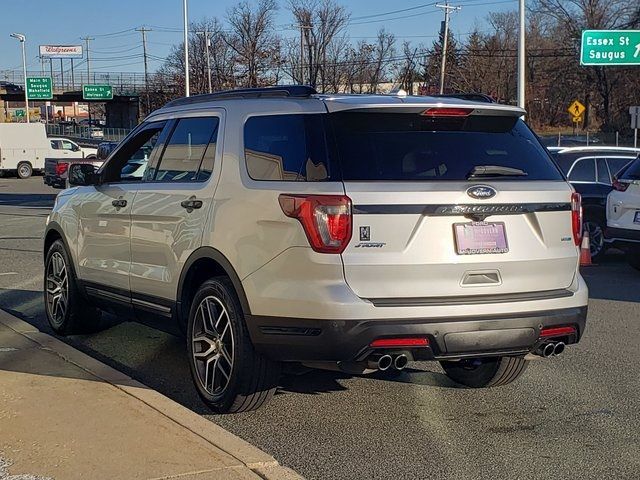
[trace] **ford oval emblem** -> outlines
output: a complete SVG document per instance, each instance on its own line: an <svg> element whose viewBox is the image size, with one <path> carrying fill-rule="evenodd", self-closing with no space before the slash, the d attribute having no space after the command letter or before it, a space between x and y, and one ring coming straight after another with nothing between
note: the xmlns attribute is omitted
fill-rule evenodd
<svg viewBox="0 0 640 480"><path fill-rule="evenodd" d="M492 187L484 185L477 185L471 187L467 189L466 193L472 198L481 200L488 199L494 197L498 192Z"/></svg>

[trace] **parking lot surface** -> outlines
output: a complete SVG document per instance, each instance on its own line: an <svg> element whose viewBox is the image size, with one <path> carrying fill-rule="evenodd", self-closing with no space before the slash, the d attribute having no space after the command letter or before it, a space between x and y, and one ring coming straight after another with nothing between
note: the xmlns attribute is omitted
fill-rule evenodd
<svg viewBox="0 0 640 480"><path fill-rule="evenodd" d="M173 327L165 323L151 326L110 317L108 328L94 335L68 337L64 340L179 402L275 456L278 461L310 479L411 478L467 479L563 478L595 478L640 479L640 348L640 273L627 265L622 255L613 252L601 264L582 270L590 289L589 317L586 335L578 346L568 348L561 357L532 362L524 376L513 385L485 390L462 389L446 379L436 363L415 363L399 375L352 376L334 372L315 371L283 377L279 392L270 404L255 412L225 416L212 416L199 400L190 379L183 340L170 333ZM45 219L57 191L43 186L40 176L28 180L0 179L0 307L48 332L42 299L42 263L41 240Z"/></svg>

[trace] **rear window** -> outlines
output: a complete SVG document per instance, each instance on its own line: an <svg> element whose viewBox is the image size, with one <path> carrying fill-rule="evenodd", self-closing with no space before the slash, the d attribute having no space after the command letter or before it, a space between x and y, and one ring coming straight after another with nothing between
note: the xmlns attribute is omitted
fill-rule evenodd
<svg viewBox="0 0 640 480"><path fill-rule="evenodd" d="M431 118L411 113L342 112L329 114L336 142L336 152L339 158L344 181L409 181L460 180L487 178L510 180L563 180L562 175L544 148L526 125L518 118L497 116L441 117Z"/></svg>
<svg viewBox="0 0 640 480"><path fill-rule="evenodd" d="M620 179L625 180L640 180L640 157L631 163L624 171L620 177Z"/></svg>

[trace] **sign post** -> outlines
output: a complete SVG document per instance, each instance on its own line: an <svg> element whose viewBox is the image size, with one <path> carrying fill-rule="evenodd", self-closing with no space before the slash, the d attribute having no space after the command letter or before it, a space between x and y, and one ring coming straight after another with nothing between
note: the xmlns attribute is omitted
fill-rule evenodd
<svg viewBox="0 0 640 480"><path fill-rule="evenodd" d="M580 59L581 65L590 66L599 65L601 66L640 65L640 30L583 30L582 35L581 50Z"/></svg>
<svg viewBox="0 0 640 480"><path fill-rule="evenodd" d="M83 100L109 100L113 99L113 90L112 86L108 85L83 85Z"/></svg>
<svg viewBox="0 0 640 480"><path fill-rule="evenodd" d="M634 129L634 148L637 148L638 134L638 129L640 129L640 106L632 106L628 109L631 116L631 128Z"/></svg>
<svg viewBox="0 0 640 480"><path fill-rule="evenodd" d="M53 97L52 81L51 77L27 77L26 82L27 98L31 100L51 100Z"/></svg>

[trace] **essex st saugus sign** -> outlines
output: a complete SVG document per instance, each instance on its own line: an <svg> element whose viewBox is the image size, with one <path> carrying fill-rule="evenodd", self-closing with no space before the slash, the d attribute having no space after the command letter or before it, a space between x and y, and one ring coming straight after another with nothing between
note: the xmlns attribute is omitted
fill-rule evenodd
<svg viewBox="0 0 640 480"><path fill-rule="evenodd" d="M640 30L586 30L582 32L581 53L580 61L582 65L598 65L602 66L611 65L640 65Z"/></svg>

